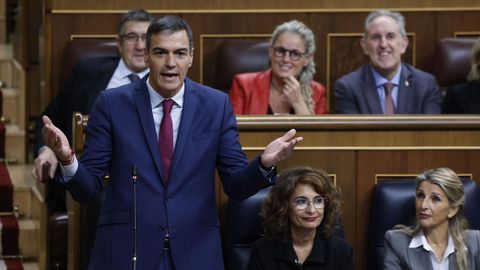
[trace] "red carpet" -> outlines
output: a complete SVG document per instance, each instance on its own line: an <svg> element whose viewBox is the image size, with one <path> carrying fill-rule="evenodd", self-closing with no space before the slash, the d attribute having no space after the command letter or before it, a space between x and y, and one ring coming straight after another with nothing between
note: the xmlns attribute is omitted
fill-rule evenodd
<svg viewBox="0 0 480 270"><path fill-rule="evenodd" d="M0 270L23 270L22 262L18 259L13 259L9 256L15 256L19 255L19 243L18 245L19 228L17 220L14 216L4 215L0 215ZM5 158L5 145L6 127L4 123L0 123L0 161L0 186L0 212L13 212L13 194L14 190L8 170L4 162ZM0 90L0 116L3 115L3 92Z"/></svg>
<svg viewBox="0 0 480 270"><path fill-rule="evenodd" d="M2 255L18 255L19 251L18 242L19 228L18 223L15 217L11 216L4 216L0 217L1 227L1 245Z"/></svg>
<svg viewBox="0 0 480 270"><path fill-rule="evenodd" d="M5 157L5 143L6 127L4 123L0 123L0 158L4 159Z"/></svg>
<svg viewBox="0 0 480 270"><path fill-rule="evenodd" d="M4 163L0 163L0 212L11 212L13 208L13 185L10 179L10 176L8 172L7 168Z"/></svg>
<svg viewBox="0 0 480 270"><path fill-rule="evenodd" d="M1 260L5 256L14 256L19 255L19 243L18 245L19 228L17 219L13 216L8 216L4 215L0 216L0 270L22 270L23 268L21 261L17 259L7 259ZM13 208L13 186L6 165L2 162L0 165L0 212L12 212Z"/></svg>
<svg viewBox="0 0 480 270"><path fill-rule="evenodd" d="M5 259L4 261L0 260L0 269L2 270L6 269L11 270L23 270L23 267L21 261L17 259Z"/></svg>

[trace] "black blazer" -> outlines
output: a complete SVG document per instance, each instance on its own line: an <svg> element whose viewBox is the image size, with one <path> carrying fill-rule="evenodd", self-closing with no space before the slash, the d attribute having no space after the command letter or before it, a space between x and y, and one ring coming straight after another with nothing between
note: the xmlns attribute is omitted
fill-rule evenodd
<svg viewBox="0 0 480 270"><path fill-rule="evenodd" d="M372 66L367 64L337 80L334 86L335 102L336 113L345 114L383 114L383 113L374 78L371 70ZM441 114L441 96L440 91L434 76L430 74L417 69L407 64L402 64L402 71L400 78L399 90L396 113L401 114Z"/></svg>
<svg viewBox="0 0 480 270"><path fill-rule="evenodd" d="M251 270L311 270L350 270L354 269L353 256L353 248L343 239L333 235L326 239L317 232L314 242L311 253L302 266L296 263L297 257L293 248L293 244L290 238L286 242L278 241L273 241L262 238L256 241L253 245L248 269Z"/></svg>
<svg viewBox="0 0 480 270"><path fill-rule="evenodd" d="M71 75L62 87L60 94L54 98L42 114L47 116L52 120L53 124L63 131L71 143L72 131L72 114L77 111L83 114L89 114L94 101L100 92L106 88L119 62L120 58L116 56L93 57L81 59L77 61ZM44 145L42 134L43 124L40 117L37 121L35 127L35 154L37 154L40 147Z"/></svg>
<svg viewBox="0 0 480 270"><path fill-rule="evenodd" d="M475 81L471 81L454 86L447 91L445 98L442 105L442 112L446 114L480 114L480 82L476 80Z"/></svg>

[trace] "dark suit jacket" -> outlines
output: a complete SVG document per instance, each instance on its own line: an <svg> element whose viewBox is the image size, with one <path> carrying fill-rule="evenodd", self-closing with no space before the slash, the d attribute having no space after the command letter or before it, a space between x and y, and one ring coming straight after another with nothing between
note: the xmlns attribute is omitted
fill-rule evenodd
<svg viewBox="0 0 480 270"><path fill-rule="evenodd" d="M271 69L261 72L247 73L235 75L230 92L230 98L235 114L239 115L248 114L257 114L262 115L267 114L269 104L269 100L271 77ZM328 113L326 102L326 92L324 87L318 82L313 81L311 82L312 92L312 102L313 100L315 114L324 114Z"/></svg>
<svg viewBox="0 0 480 270"><path fill-rule="evenodd" d="M337 113L344 114L383 114L374 78L371 69L371 65L364 65L359 69L340 78L334 85L334 93L336 98L335 107ZM396 114L441 114L441 109L440 105L441 101L440 91L435 79L432 75L414 68L407 64L402 64L402 71L400 79L399 92Z"/></svg>
<svg viewBox="0 0 480 270"><path fill-rule="evenodd" d="M138 269L158 269L163 259L164 237L169 232L172 257L177 269L223 269L219 216L216 203L215 180L215 168L221 178L224 191L233 199L244 199L271 184L259 169L258 157L249 164L239 142L236 120L227 95L221 91L206 87L186 79L184 101L168 185L162 183L163 174L149 95L146 84L147 76L138 82L100 93L92 109L87 128L87 137L84 150L75 176L65 185L76 201L85 202L93 198L100 188L104 172L108 171L111 180L108 184L103 208L99 217L95 243L92 253L89 269L131 269L133 234L133 186L131 178L132 164L138 167L137 196L137 237Z"/></svg>
<svg viewBox="0 0 480 270"><path fill-rule="evenodd" d="M248 269L251 270L296 270L300 269L307 270L354 270L353 257L353 250L351 246L341 238L333 235L326 239L317 232L314 242L311 253L302 266L304 268L300 268L296 261L297 257L293 248L293 244L291 239L285 242L279 241L273 241L262 238L256 241L253 245Z"/></svg>
<svg viewBox="0 0 480 270"><path fill-rule="evenodd" d="M413 248L409 248L411 237L397 230L388 230L385 235L385 247L384 270L415 270L419 269L428 270L434 270L432 266L428 252L423 247ZM468 250L468 256L469 270L480 270L480 231L474 230L466 231L465 244ZM449 270L456 270L456 260L453 252L449 257Z"/></svg>
<svg viewBox="0 0 480 270"><path fill-rule="evenodd" d="M453 86L452 88L447 90L445 98L442 105L442 112L448 114L480 114L480 81L470 81L465 83Z"/></svg>
<svg viewBox="0 0 480 270"><path fill-rule="evenodd" d="M89 114L92 106L98 94L106 88L119 62L120 57L91 57L89 58L79 59L75 65L71 75L62 87L61 91L51 102L42 114L47 116L52 120L53 124L63 131L71 143L72 131L72 114L77 111L83 114ZM35 128L36 154L40 147L44 146L42 134L43 123L40 117L37 121Z"/></svg>

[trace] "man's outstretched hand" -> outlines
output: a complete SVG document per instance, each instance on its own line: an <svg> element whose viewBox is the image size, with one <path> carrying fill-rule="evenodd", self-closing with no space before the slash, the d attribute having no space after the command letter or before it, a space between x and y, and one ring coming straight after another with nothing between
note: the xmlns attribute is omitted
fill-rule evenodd
<svg viewBox="0 0 480 270"><path fill-rule="evenodd" d="M59 162L63 164L67 163L73 159L73 154L69 143L65 135L61 130L54 126L51 120L47 116L43 116L42 118L44 125L42 132L43 137L45 145L49 147L53 151Z"/></svg>
<svg viewBox="0 0 480 270"><path fill-rule="evenodd" d="M287 132L281 137L276 139L267 145L261 157L261 161L264 166L269 167L273 166L279 162L289 157L291 154L294 148L299 142L303 140L303 137L298 137L294 138L296 131L295 129L292 129Z"/></svg>

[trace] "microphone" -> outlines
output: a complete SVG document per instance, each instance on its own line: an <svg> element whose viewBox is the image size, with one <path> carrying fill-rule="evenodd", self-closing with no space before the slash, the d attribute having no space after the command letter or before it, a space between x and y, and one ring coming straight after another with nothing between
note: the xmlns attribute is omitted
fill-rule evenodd
<svg viewBox="0 0 480 270"><path fill-rule="evenodd" d="M132 167L132 171L133 191L133 212L134 216L133 233L133 247L132 262L132 266L133 270L136 270L137 256L137 218L136 191L136 186L138 175L137 168L135 164L133 164Z"/></svg>

